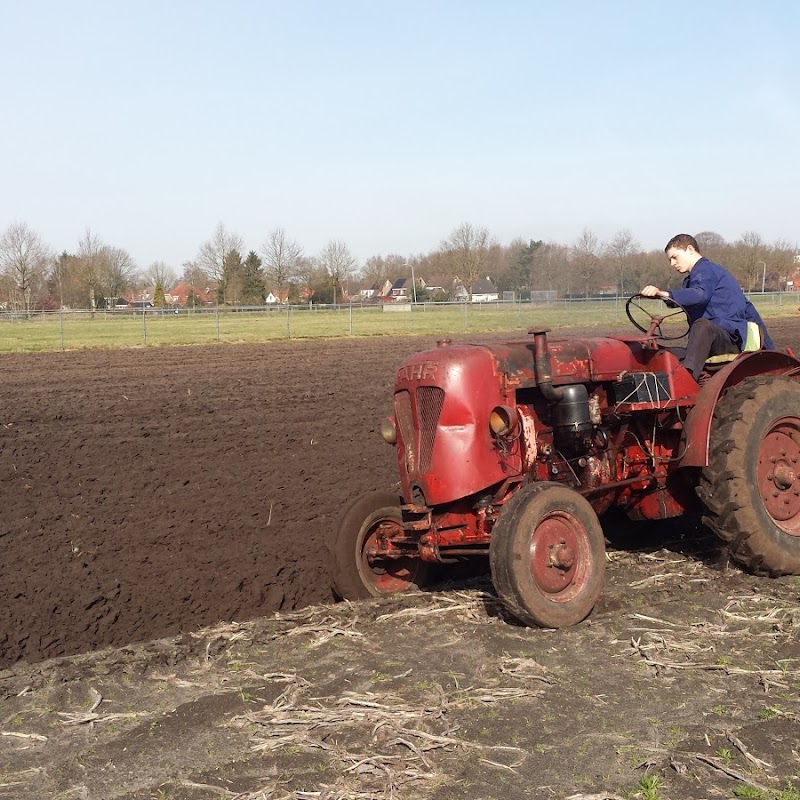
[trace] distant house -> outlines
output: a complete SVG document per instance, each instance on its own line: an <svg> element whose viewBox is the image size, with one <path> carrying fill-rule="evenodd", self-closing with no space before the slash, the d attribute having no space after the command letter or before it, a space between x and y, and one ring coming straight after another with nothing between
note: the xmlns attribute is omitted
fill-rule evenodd
<svg viewBox="0 0 800 800"><path fill-rule="evenodd" d="M450 298L454 289L454 281L452 277L434 276L422 283L425 287L428 298L432 298L436 296Z"/></svg>
<svg viewBox="0 0 800 800"><path fill-rule="evenodd" d="M355 302L368 302L366 301L378 302L384 296L391 296L392 285L391 281L386 280L382 283L376 282L369 285L364 285L357 289L351 298Z"/></svg>
<svg viewBox="0 0 800 800"><path fill-rule="evenodd" d="M181 282L164 295L168 303L175 305L185 306L193 290L195 296L204 306L213 303L212 290L206 286L205 288L193 287L189 282Z"/></svg>
<svg viewBox="0 0 800 800"><path fill-rule="evenodd" d="M397 302L401 302L410 300L412 291L411 279L407 278L400 278L395 280L390 289L390 295L392 299Z"/></svg>
<svg viewBox="0 0 800 800"><path fill-rule="evenodd" d="M393 282L387 279L381 284L380 283L377 295L378 300L391 297Z"/></svg>
<svg viewBox="0 0 800 800"><path fill-rule="evenodd" d="M499 294L497 289L489 277L487 276L476 281L472 287L472 302L496 302L499 298Z"/></svg>

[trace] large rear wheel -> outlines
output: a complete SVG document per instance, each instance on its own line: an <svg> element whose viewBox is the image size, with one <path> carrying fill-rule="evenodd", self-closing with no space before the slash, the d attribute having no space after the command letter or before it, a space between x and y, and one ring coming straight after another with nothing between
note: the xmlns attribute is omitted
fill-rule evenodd
<svg viewBox="0 0 800 800"><path fill-rule="evenodd" d="M376 554L383 540L403 535L400 498L391 491L375 491L359 497L345 510L334 538L329 547L333 560L333 579L335 592L343 599L358 600L416 589L425 584L429 571L429 564L414 556L385 557Z"/></svg>
<svg viewBox="0 0 800 800"><path fill-rule="evenodd" d="M491 572L495 587L503 603L513 615L526 624L550 628L558 628L576 624L588 616L600 596L604 583L605 557L605 542L598 518L588 501L573 490L558 484L547 482L532 484L519 490L505 505L499 519L493 528L490 549Z"/></svg>
<svg viewBox="0 0 800 800"><path fill-rule="evenodd" d="M702 470L698 493L707 510L703 521L728 544L732 558L752 573L768 575L800 574L800 384L779 375L746 379L726 392L715 408L710 437L709 464Z"/></svg>

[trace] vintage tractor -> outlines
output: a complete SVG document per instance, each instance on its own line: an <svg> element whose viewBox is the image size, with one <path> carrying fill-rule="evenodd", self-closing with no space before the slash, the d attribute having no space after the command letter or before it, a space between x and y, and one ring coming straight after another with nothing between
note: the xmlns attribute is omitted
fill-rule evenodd
<svg viewBox="0 0 800 800"><path fill-rule="evenodd" d="M579 339L548 339L548 328L532 328L527 337L493 345L452 344L448 339L405 360L396 374L393 416L382 423L382 437L396 447L402 496L383 490L360 497L347 508L331 543L335 589L345 599L391 594L426 584L432 566L488 556L495 590L509 611L525 624L557 628L578 623L590 613L604 588L605 541L598 517L614 507L639 520L658 520L702 512L704 522L728 544L731 557L752 573L770 575L800 573L800 363L790 351L753 350L706 368L717 370L700 386L663 341L685 337L688 325L679 308L663 316L638 295L627 300L627 315L642 334Z"/></svg>

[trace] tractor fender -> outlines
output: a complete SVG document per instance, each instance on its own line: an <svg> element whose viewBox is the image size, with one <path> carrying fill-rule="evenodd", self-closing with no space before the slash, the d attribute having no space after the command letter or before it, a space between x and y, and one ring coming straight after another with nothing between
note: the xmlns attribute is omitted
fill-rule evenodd
<svg viewBox="0 0 800 800"><path fill-rule="evenodd" d="M743 354L720 370L699 389L694 407L688 413L684 425L681 447L682 456L679 463L680 467L704 467L708 465L708 455L710 434L714 411L719 399L726 389L741 382L744 378L767 375L786 376L800 381L800 360L785 353L764 350Z"/></svg>

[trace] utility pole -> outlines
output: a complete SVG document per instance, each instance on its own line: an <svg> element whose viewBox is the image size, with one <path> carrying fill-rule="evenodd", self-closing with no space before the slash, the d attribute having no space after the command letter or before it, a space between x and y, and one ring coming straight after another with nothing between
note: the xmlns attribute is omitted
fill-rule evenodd
<svg viewBox="0 0 800 800"><path fill-rule="evenodd" d="M411 271L412 281L412 291L413 303L415 304L417 303L416 286L415 278L414 265L412 264L406 263L405 266L410 267Z"/></svg>

